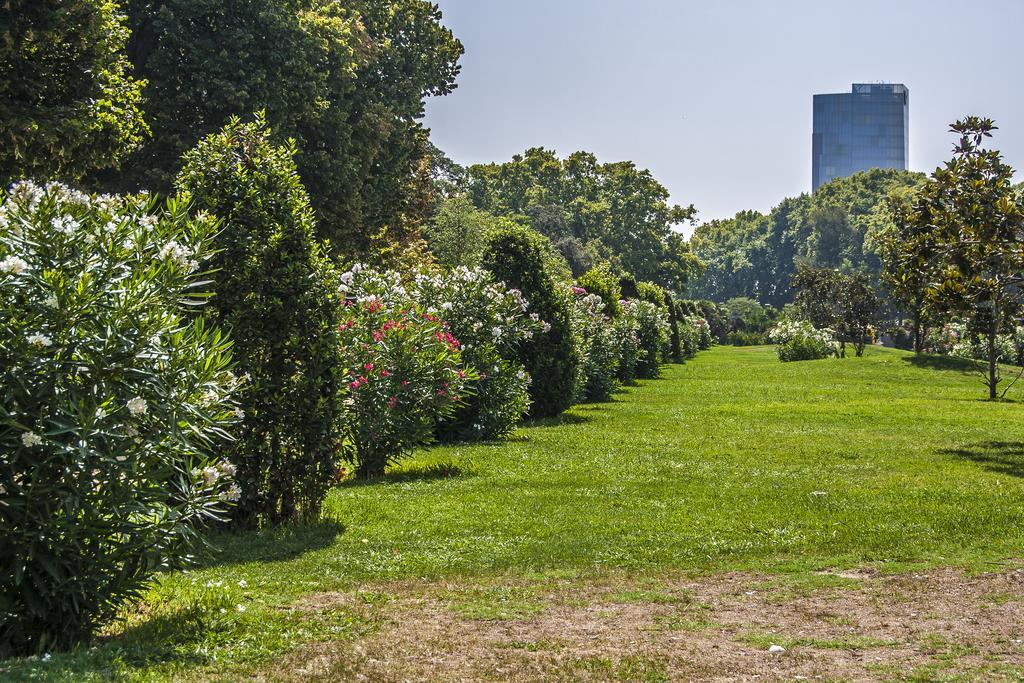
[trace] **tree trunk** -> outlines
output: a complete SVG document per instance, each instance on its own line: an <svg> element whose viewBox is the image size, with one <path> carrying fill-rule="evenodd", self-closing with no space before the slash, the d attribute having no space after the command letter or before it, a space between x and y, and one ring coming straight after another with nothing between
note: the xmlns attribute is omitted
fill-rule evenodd
<svg viewBox="0 0 1024 683"><path fill-rule="evenodd" d="M923 335L921 327L921 309L922 305L919 298L915 303L913 315L913 341L915 354L920 355L923 350Z"/></svg>
<svg viewBox="0 0 1024 683"><path fill-rule="evenodd" d="M990 323L989 329L987 334L988 354L988 370L987 383L989 390L989 396L990 400L997 398L998 370L997 344L998 328L998 323L997 316L993 314L993 319Z"/></svg>

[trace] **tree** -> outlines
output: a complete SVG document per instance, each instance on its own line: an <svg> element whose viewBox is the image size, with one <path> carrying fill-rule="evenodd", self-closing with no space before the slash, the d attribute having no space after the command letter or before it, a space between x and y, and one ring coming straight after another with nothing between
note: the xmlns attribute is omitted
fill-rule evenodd
<svg viewBox="0 0 1024 683"><path fill-rule="evenodd" d="M128 33L114 0L10 0L0 11L4 19L0 31L0 184L7 185L12 179L31 177L76 179L88 171L117 165L124 156L140 144L147 132L140 107L142 83L126 75L130 66L124 51Z"/></svg>
<svg viewBox="0 0 1024 683"><path fill-rule="evenodd" d="M692 205L685 207L670 204L668 190L648 172L629 161L601 164L591 153L577 152L562 160L549 150L532 148L504 163L471 166L469 170L468 194L477 207L500 216L523 220L558 246L578 276L600 261L608 261L617 269L634 273L638 277L675 289L700 270L700 261L692 253L681 235L673 231L673 227L692 219L696 212Z"/></svg>
<svg viewBox="0 0 1024 683"><path fill-rule="evenodd" d="M474 267L479 264L486 241L488 231L494 227L498 219L474 208L471 202L463 195L453 195L443 200L434 216L424 227L424 236L433 255L441 265L451 268L458 266Z"/></svg>
<svg viewBox="0 0 1024 683"><path fill-rule="evenodd" d="M315 518L329 487L334 483L342 440L342 359L338 334L340 302L335 274L313 238L314 215L294 165L295 144L276 145L261 114L250 125L233 118L221 132L210 136L185 156L185 165L175 185L198 208L222 219L224 226L215 243L219 251L212 261L215 295L211 302L219 322L232 331L238 372L250 374L253 382L241 396L244 413L231 453L243 491L236 520L243 524L280 523L296 518Z"/></svg>
<svg viewBox="0 0 1024 683"><path fill-rule="evenodd" d="M865 273L857 273L849 275L841 275L838 305L838 332L840 337L841 355L844 355L846 339L854 345L856 357L861 357L870 334L870 329L876 319L880 305L880 301L871 283L870 277Z"/></svg>
<svg viewBox="0 0 1024 683"><path fill-rule="evenodd" d="M834 180L810 194L785 199L766 214L746 210L727 220L712 221L696 227L690 242L694 255L708 266L706 271L693 279L689 289L692 295L722 301L738 296L746 296L778 308L793 301L792 278L800 263L852 272L867 272L875 279L881 267L870 234L881 214L880 207L891 192L920 185L925 180L922 174L893 169L873 169Z"/></svg>
<svg viewBox="0 0 1024 683"><path fill-rule="evenodd" d="M1003 162L1000 152L981 146L996 128L991 119L970 116L951 125L950 131L960 136L952 159L936 170L915 196L909 213L900 219L909 226L904 229L910 236L901 243L893 268L913 278L926 274L933 282L927 294L931 303L948 316L962 316L968 323L969 330L983 337L987 348L984 376L990 399L1005 396L1012 383L999 393L1001 358L997 340L1000 333L1010 328L1021 312L1024 265L1024 197L1013 184L1014 169Z"/></svg>
<svg viewBox="0 0 1024 683"><path fill-rule="evenodd" d="M887 199L886 209L890 219L872 235L881 261L881 279L898 306L911 314L913 349L917 354L922 353L926 331L928 291L933 279L936 252L935 233L926 225L920 225L913 215L912 194L908 192L895 193Z"/></svg>
<svg viewBox="0 0 1024 683"><path fill-rule="evenodd" d="M373 237L384 231L391 240L400 242L421 223L430 205L421 199L431 186L426 132L420 124L425 97L448 94L454 87L462 46L442 24L438 7L425 0L129 0L127 4L132 38L128 51L136 75L147 80L145 94L154 138L131 158L124 175L99 178L107 185L166 191L179 168L181 155L203 137L221 128L230 117L262 110L282 139L294 138L297 147L296 164L318 218L317 233L344 254L366 252Z"/></svg>

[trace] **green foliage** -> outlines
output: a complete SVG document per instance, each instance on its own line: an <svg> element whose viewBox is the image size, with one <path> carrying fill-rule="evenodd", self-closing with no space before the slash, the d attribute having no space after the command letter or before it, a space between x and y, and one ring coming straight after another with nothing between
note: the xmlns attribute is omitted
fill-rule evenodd
<svg viewBox="0 0 1024 683"><path fill-rule="evenodd" d="M254 380L242 397L245 418L231 452L244 491L237 519L243 523L279 523L296 517L315 518L326 492L335 479L338 452L342 445L339 343L337 338L338 308L333 271L313 239L314 215L295 169L293 145L276 146L264 119L258 115L253 123L244 124L233 118L221 132L206 138L186 156L176 187L200 208L222 219L224 227L217 240L214 310L217 319L233 333L238 369Z"/></svg>
<svg viewBox="0 0 1024 683"><path fill-rule="evenodd" d="M4 4L0 43L0 186L16 178L77 178L87 171L113 166L141 143L147 131L140 107L142 83L128 76L130 66L123 50L129 34L113 0L13 0Z"/></svg>
<svg viewBox="0 0 1024 683"><path fill-rule="evenodd" d="M550 242L542 236L526 228L510 226L497 230L489 238L482 262L483 267L491 272L497 280L520 291L527 301L531 312L537 314L546 324L546 330L520 346L520 359L532 379L530 394L532 403L531 414L536 417L548 417L558 415L571 405L574 398L581 359L572 334L569 293L558 282L548 263L547 246Z"/></svg>
<svg viewBox="0 0 1024 683"><path fill-rule="evenodd" d="M785 362L821 359L839 355L839 346L835 339L835 332L830 329L818 329L806 320L793 321L787 320L782 322L772 330L769 336L772 341L777 344L777 354L780 361Z"/></svg>
<svg viewBox="0 0 1024 683"><path fill-rule="evenodd" d="M864 348L872 333L871 327L875 323L880 305L880 301L866 273L845 274L833 269L800 265L792 281L797 292L793 308L797 318L808 321L813 327L821 329L834 329L840 343L840 355L845 357L845 346L847 342L853 343L857 357L863 355Z"/></svg>
<svg viewBox="0 0 1024 683"><path fill-rule="evenodd" d="M650 282L641 281L636 283L637 292L637 296L640 300L649 302L660 308L665 308L667 304L667 295L664 289L654 283Z"/></svg>
<svg viewBox="0 0 1024 683"><path fill-rule="evenodd" d="M577 285L582 288L588 293L598 295L602 300L604 305L603 312L613 319L622 313L620 301L622 296L619 284L619 277L613 273L606 263L589 270L577 279Z"/></svg>
<svg viewBox="0 0 1024 683"><path fill-rule="evenodd" d="M347 273L343 283L348 288L341 333L344 366L348 374L350 398L347 419L354 445L346 454L361 479L382 477L387 465L397 463L415 447L432 441L438 422L451 416L474 377L461 368L460 343L450 332L445 323L421 305L410 301L395 290L393 277L357 266Z"/></svg>
<svg viewBox="0 0 1024 683"><path fill-rule="evenodd" d="M877 245L870 236L886 222L885 200L892 192L919 186L924 180L923 174L891 169L874 169L834 180L810 194L784 199L767 215L752 211L741 212L731 219L708 222L697 227L690 241L693 252L708 268L694 281L691 291L696 296L722 301L735 297L748 297L779 308L793 300L791 280L799 263L845 271L865 271L876 279L880 269Z"/></svg>
<svg viewBox="0 0 1024 683"><path fill-rule="evenodd" d="M468 190L473 203L479 208L501 216L521 217L558 246L577 272L587 270L596 259L611 260L613 266L677 290L681 289L689 278L699 273L701 267L683 238L672 230L673 226L693 218L694 208L669 205L669 192L646 170L637 169L632 162L600 164L593 154L579 151L562 160L549 150L533 148L503 164L476 165L469 168Z"/></svg>
<svg viewBox="0 0 1024 683"><path fill-rule="evenodd" d="M748 297L734 297L723 304L724 312L728 317L728 324L729 332L745 333L747 335L760 335L763 341L752 342L756 344L763 344L764 336L775 320L776 310L770 306L763 306L755 300ZM735 344L731 340L729 344ZM749 344L738 344L741 346Z"/></svg>
<svg viewBox="0 0 1024 683"><path fill-rule="evenodd" d="M896 235L888 250L890 279L906 278L908 291L916 291L921 281L933 283L926 292L931 305L948 320L957 317L965 318L971 331L984 336L988 349L985 381L990 399L998 398L1000 352L998 342L1001 333L1011 331L1022 310L1021 275L1024 265L1020 242L1024 226L1024 196L1013 184L1014 169L1002 161L1001 153L981 146L996 128L991 120L973 116L952 124L951 131L959 135L954 157L934 172L927 183L915 195L909 208L905 203L895 208Z"/></svg>
<svg viewBox="0 0 1024 683"><path fill-rule="evenodd" d="M187 563L197 542L197 526L223 517L226 499L235 499L239 490L231 482L232 464L219 459L234 417L230 396L237 383L230 371L230 346L218 331L191 314L207 297L198 267L207 262L217 225L212 219L190 219L184 202L172 201L162 208L138 198L90 197L53 183L45 188L20 182L0 198L0 566L0 656L69 647L85 639L153 580L155 574Z"/></svg>
<svg viewBox="0 0 1024 683"><path fill-rule="evenodd" d="M319 234L346 253L367 251L372 237L386 230L391 241L402 241L408 229L427 213L422 195L429 190L426 132L419 123L425 97L448 94L453 88L462 46L441 23L437 6L425 0L287 0L127 0L129 25L134 35L128 52L136 75L148 81L144 91L153 138L132 160L125 176L104 178L112 184L140 184L155 190L167 190L179 165L179 157L202 137L219 129L230 116L264 109L277 132L296 140L298 170L319 218Z"/></svg>
<svg viewBox="0 0 1024 683"><path fill-rule="evenodd" d="M604 314L605 304L601 296L595 293L587 294L579 291L574 293L573 302L573 316L574 334L582 360L577 394L581 400L591 402L608 401L619 386L618 375L620 360L620 350L613 320Z"/></svg>
<svg viewBox="0 0 1024 683"><path fill-rule="evenodd" d="M458 266L475 267L479 265L489 230L493 229L496 219L485 212L475 209L470 201L463 195L456 195L444 199L431 219L424 227L423 233L431 252L439 264L448 268L453 268Z"/></svg>
<svg viewBox="0 0 1024 683"><path fill-rule="evenodd" d="M648 301L633 301L626 305L635 308L635 318L637 323L636 332L640 352L637 364L636 374L640 378L650 379L659 377L661 373L661 367L668 359L668 353L670 349L669 328L665 310Z"/></svg>
<svg viewBox="0 0 1024 683"><path fill-rule="evenodd" d="M528 314L526 301L518 290L510 290L485 270L460 267L451 272L439 274L417 274L410 288L413 299L437 311L453 334L462 344L461 361L466 368L474 369L479 378L472 384L473 394L463 399L452 416L439 422L438 433L443 440L494 440L507 437L528 411L530 378L519 359L520 346L541 333L543 326L537 313Z"/></svg>

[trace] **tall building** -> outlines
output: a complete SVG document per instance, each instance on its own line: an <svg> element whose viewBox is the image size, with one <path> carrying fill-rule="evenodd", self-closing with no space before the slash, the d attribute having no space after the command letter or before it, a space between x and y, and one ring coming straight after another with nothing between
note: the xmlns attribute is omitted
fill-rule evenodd
<svg viewBox="0 0 1024 683"><path fill-rule="evenodd" d="M812 178L812 191L831 180L873 168L907 168L909 131L909 91L904 84L864 84L854 83L850 93L813 95Z"/></svg>

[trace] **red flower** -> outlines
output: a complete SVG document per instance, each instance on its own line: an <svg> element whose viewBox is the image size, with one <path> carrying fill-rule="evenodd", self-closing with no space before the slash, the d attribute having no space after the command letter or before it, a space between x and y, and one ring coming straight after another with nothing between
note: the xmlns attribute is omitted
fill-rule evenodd
<svg viewBox="0 0 1024 683"><path fill-rule="evenodd" d="M374 298L366 303L365 307L368 312L372 314L378 312L383 309L383 305L378 299Z"/></svg>
<svg viewBox="0 0 1024 683"><path fill-rule="evenodd" d="M386 370L384 370L380 372L381 376L385 378L390 377L390 372Z"/></svg>
<svg viewBox="0 0 1024 683"><path fill-rule="evenodd" d="M391 396L389 400L388 401L388 407L392 409L396 407L398 401L398 397L396 396Z"/></svg>
<svg viewBox="0 0 1024 683"><path fill-rule="evenodd" d="M445 390L441 389L439 390L438 391L438 396L446 396L446 394Z"/></svg>
<svg viewBox="0 0 1024 683"><path fill-rule="evenodd" d="M357 381L359 384L363 385L367 383L368 379L364 376L360 376Z"/></svg>
<svg viewBox="0 0 1024 683"><path fill-rule="evenodd" d="M374 364L372 363L367 363L364 365L364 369L368 372L372 372L374 368Z"/></svg>
<svg viewBox="0 0 1024 683"><path fill-rule="evenodd" d="M401 387L405 388L407 387L409 383L408 380L402 380L400 384L401 386Z"/></svg>
<svg viewBox="0 0 1024 683"><path fill-rule="evenodd" d="M359 381L357 380L352 382L349 384L351 390L355 390L359 388L361 386Z"/></svg>

